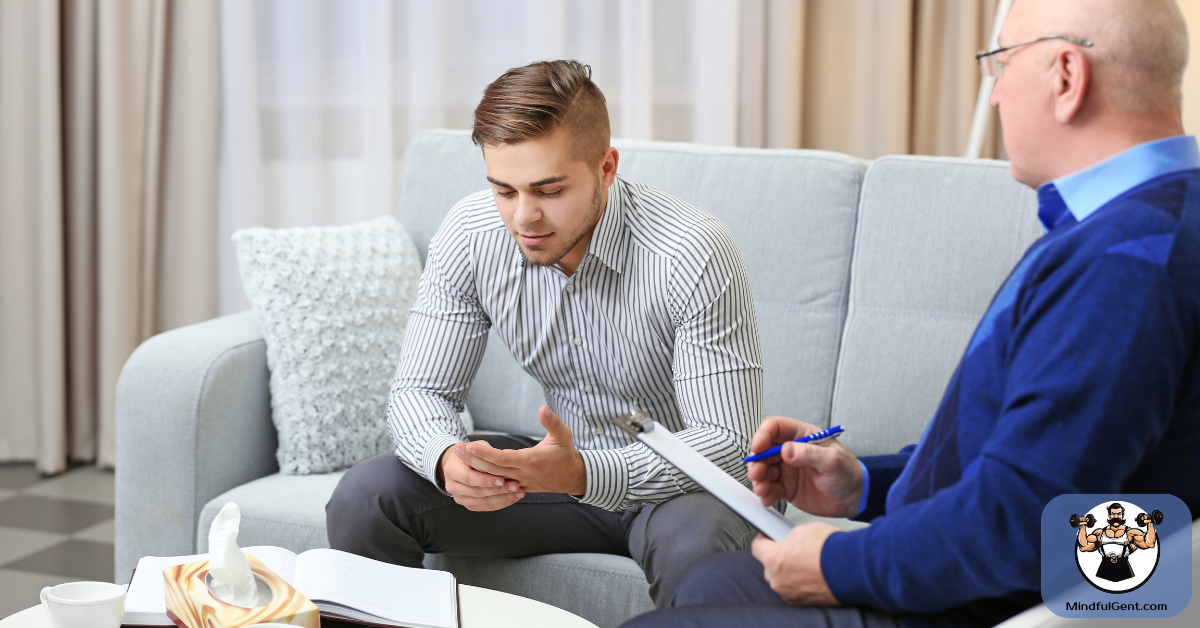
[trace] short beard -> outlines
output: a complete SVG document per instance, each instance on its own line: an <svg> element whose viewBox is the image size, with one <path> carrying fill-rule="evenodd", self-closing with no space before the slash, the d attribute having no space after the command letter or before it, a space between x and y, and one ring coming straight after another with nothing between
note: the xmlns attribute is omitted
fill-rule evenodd
<svg viewBox="0 0 1200 628"><path fill-rule="evenodd" d="M556 264L580 242L597 224L597 220L602 208L603 197L602 199L600 179L597 177L590 211L586 220L580 222L576 231L566 238L566 244L552 251L540 249L529 249L518 240L518 245L522 254L529 263L539 266L551 266Z"/></svg>

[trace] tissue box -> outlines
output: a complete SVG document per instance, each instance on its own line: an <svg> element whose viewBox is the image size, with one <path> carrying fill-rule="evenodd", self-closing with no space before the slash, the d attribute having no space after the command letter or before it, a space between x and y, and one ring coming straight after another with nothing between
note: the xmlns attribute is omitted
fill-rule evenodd
<svg viewBox="0 0 1200 628"><path fill-rule="evenodd" d="M265 604L252 608L231 605L213 596L207 584L209 561L203 560L163 569L168 618L181 628L238 628L249 625L272 622L312 628L320 628L319 610L316 606L251 554L246 555L259 587L259 599L270 598Z"/></svg>

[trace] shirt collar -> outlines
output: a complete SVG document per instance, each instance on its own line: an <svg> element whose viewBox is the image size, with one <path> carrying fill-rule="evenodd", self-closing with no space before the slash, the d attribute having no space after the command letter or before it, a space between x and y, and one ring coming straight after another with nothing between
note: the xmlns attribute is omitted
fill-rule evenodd
<svg viewBox="0 0 1200 628"><path fill-rule="evenodd" d="M587 251L611 269L620 273L623 269L627 250L628 238L624 230L625 205L631 201L626 197L631 192L627 183L619 175L609 188L607 205L592 235Z"/></svg>
<svg viewBox="0 0 1200 628"><path fill-rule="evenodd" d="M1129 190L1153 179L1179 171L1200 168L1200 151L1195 137L1181 135L1140 144L1090 166L1045 184L1039 188L1039 217L1048 231L1065 222L1067 215L1053 204L1047 205L1045 201L1057 198L1075 220L1081 222L1112 200Z"/></svg>

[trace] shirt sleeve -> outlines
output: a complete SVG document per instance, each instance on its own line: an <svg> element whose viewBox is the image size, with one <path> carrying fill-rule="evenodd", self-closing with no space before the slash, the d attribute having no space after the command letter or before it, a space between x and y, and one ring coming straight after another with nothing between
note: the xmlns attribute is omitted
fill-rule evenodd
<svg viewBox="0 0 1200 628"><path fill-rule="evenodd" d="M675 331L672 371L677 401L686 428L674 434L743 484L748 484L747 467L742 461L749 453L750 438L764 417L761 344L748 277L741 254L731 233L722 222L710 218L697 224L683 237L672 261L668 287L669 306ZM581 501L610 510L618 510L662 501L683 493L702 490L696 483L639 442L617 450L582 451L587 476L587 489Z"/></svg>
<svg viewBox="0 0 1200 628"><path fill-rule="evenodd" d="M415 304L408 320L400 361L391 388L387 412L388 425L395 444L397 457L415 471L436 484L436 471L441 455L447 447L466 439L466 431L459 415L486 348L488 331L491 324L477 297L471 265L469 242L458 221L459 212L452 210L431 241Z"/></svg>
<svg viewBox="0 0 1200 628"><path fill-rule="evenodd" d="M1043 508L1052 498L1065 493L1116 493L1168 430L1196 336L1162 268L1136 257L1110 254L1097 257L1057 282L1052 274L1018 294L1003 374L1003 402L994 428L957 483L875 520L869 528L831 535L822 550L821 568L834 596L843 604L872 605L891 611L941 611L967 602L1038 589L1040 581L1040 521Z"/></svg>

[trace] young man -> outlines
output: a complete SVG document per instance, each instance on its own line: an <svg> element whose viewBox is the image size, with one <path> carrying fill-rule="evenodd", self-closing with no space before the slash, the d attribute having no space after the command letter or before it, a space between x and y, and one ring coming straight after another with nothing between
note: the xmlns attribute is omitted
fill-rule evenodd
<svg viewBox="0 0 1200 628"><path fill-rule="evenodd" d="M761 348L749 284L742 257L725 224L663 192L617 177L619 153L611 147L605 98L590 79L590 68L574 61L550 61L509 70L487 88L475 114L473 140L482 148L492 189L466 197L452 209L431 242L417 302L410 317L387 413L397 452L360 463L345 474L326 509L330 546L394 564L419 567L425 552L515 557L558 552L599 552L631 556L644 568L654 602L665 606L685 568L704 555L748 546L753 528L611 422L636 405L743 482L750 437L763 418ZM549 434L539 442L523 436L486 437L469 443L459 416L493 326L519 364L543 385L547 401L537 417Z"/></svg>
<svg viewBox="0 0 1200 628"><path fill-rule="evenodd" d="M992 301L949 384L944 399L919 444L896 455L857 459L839 442L785 445L782 458L751 465L750 478L765 504L783 498L813 514L871 519L871 527L846 533L820 522L797 527L783 543L757 538L752 552L733 552L703 560L679 584L674 607L630 622L638 626L990 626L1040 601L1040 517L1048 501L1063 493L1169 493L1200 515L1200 166L1196 138L1183 135L1179 96L1188 50L1185 22L1174 0L1016 0L1001 30L1000 49L980 58L981 71L999 77L990 101L999 109L1014 178L1038 191L1039 215L1048 233L1031 247ZM769 417L754 437L754 452L819 429L784 417Z"/></svg>

